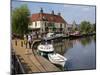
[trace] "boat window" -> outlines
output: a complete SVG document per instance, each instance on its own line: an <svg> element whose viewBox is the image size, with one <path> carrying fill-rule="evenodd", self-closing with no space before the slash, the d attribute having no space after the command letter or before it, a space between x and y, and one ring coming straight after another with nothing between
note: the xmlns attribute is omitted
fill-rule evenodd
<svg viewBox="0 0 100 75"><path fill-rule="evenodd" d="M54 54L54 51L50 52L47 54Z"/></svg>
<svg viewBox="0 0 100 75"><path fill-rule="evenodd" d="M45 45L46 44L51 44L51 41L47 41L43 40L42 39L41 44Z"/></svg>
<svg viewBox="0 0 100 75"><path fill-rule="evenodd" d="M42 43L44 46L45 42L46 41L41 41L41 45Z"/></svg>

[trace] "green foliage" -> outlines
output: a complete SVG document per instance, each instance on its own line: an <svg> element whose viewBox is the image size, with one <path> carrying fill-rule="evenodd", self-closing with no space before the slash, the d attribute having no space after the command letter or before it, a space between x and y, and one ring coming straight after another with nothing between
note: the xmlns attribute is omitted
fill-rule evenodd
<svg viewBox="0 0 100 75"><path fill-rule="evenodd" d="M28 9L27 5L22 5L21 7L17 8L16 7L13 11L12 9L12 19L11 17L12 21L12 32L20 35L20 36L24 36L22 35L28 32L28 28L29 20L30 13Z"/></svg>
<svg viewBox="0 0 100 75"><path fill-rule="evenodd" d="M83 33L90 33L92 28L90 22L86 21L82 21L84 22L81 22L80 27L80 31Z"/></svg>
<svg viewBox="0 0 100 75"><path fill-rule="evenodd" d="M93 32L96 32L96 24L93 24L92 27Z"/></svg>

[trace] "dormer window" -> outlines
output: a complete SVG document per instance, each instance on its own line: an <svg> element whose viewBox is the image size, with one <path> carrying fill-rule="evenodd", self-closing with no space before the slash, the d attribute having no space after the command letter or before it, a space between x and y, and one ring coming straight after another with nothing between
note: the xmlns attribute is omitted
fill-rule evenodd
<svg viewBox="0 0 100 75"><path fill-rule="evenodd" d="M45 19L44 15L42 18Z"/></svg>
<svg viewBox="0 0 100 75"><path fill-rule="evenodd" d="M47 21L47 18L44 16L41 18L45 21Z"/></svg>

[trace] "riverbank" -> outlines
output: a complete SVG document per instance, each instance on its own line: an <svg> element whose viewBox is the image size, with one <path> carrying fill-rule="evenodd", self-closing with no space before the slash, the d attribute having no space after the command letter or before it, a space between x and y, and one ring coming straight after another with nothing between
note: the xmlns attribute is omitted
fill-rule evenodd
<svg viewBox="0 0 100 75"><path fill-rule="evenodd" d="M49 41L51 40L55 40L58 39L56 40L63 39L73 39L85 37L96 35L96 33L88 33L90 34L85 34L73 35L68 35L56 37L55 36L51 37L49 37L45 38L45 39ZM43 38L39 39L42 40Z"/></svg>
<svg viewBox="0 0 100 75"><path fill-rule="evenodd" d="M71 36L71 38L76 37L85 37L89 36L96 35L96 33L88 33L90 34L86 34L74 35L69 35L69 39Z"/></svg>

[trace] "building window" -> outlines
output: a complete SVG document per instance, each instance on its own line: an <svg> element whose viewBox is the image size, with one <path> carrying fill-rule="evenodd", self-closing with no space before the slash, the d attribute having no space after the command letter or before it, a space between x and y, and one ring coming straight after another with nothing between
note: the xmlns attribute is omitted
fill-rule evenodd
<svg viewBox="0 0 100 75"><path fill-rule="evenodd" d="M37 22L35 22L35 27L37 27Z"/></svg>
<svg viewBox="0 0 100 75"><path fill-rule="evenodd" d="M60 32L62 32L63 31L62 24L60 24Z"/></svg>
<svg viewBox="0 0 100 75"><path fill-rule="evenodd" d="M45 23L45 28L46 26L46 21Z"/></svg>
<svg viewBox="0 0 100 75"><path fill-rule="evenodd" d="M60 24L60 28L62 28L62 24Z"/></svg>

